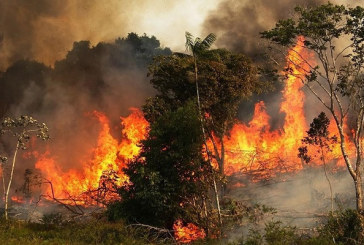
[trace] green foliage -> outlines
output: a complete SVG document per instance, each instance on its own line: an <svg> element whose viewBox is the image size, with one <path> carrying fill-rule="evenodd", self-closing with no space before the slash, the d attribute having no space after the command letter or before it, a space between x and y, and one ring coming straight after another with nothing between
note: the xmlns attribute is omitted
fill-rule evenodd
<svg viewBox="0 0 364 245"><path fill-rule="evenodd" d="M321 112L318 117L314 118L307 133L307 136L302 139L302 142L307 145L311 145L318 146L318 152L321 158L325 155L326 152L331 151L333 144L337 143L337 138L335 135L330 137L330 133L328 129L330 122L325 113ZM299 151L298 157L302 159L307 163L311 162L311 158L308 154L308 150L307 146L303 146L298 149ZM324 159L320 159L324 161Z"/></svg>
<svg viewBox="0 0 364 245"><path fill-rule="evenodd" d="M217 50L208 50L199 56L198 65L198 81L202 115L208 115L205 119L208 129L214 132L219 137L227 132L235 122L238 107L242 100L250 96L256 92L260 92L268 86L257 79L257 70L248 58L241 54L234 54L226 50L219 49ZM157 57L149 68L149 73L153 87L160 93L150 104L155 105L164 105L162 111L174 110L187 101L192 100L196 101L196 92L194 72L194 61L192 57L179 54L175 54L170 56ZM157 118L153 113L159 113L151 110L148 104L143 108L147 118Z"/></svg>
<svg viewBox="0 0 364 245"><path fill-rule="evenodd" d="M363 228L360 221L360 216L356 210L346 209L348 210L340 210L330 214L327 220L325 225L320 229L320 237L327 237L332 240L339 244L362 244L359 239L361 238L361 233L363 232Z"/></svg>
<svg viewBox="0 0 364 245"><path fill-rule="evenodd" d="M186 50L191 52L193 55L194 56L199 55L208 50L215 41L216 39L216 35L212 33L211 33L208 35L202 40L202 39L198 37L194 39L193 35L191 33L187 32L185 34L186 40L185 47L186 45Z"/></svg>
<svg viewBox="0 0 364 245"><path fill-rule="evenodd" d="M276 244L288 244L294 244L296 239L295 231L295 227L283 227L281 226L281 222L276 221L276 222L273 221L266 224L264 237L267 244L275 245Z"/></svg>
<svg viewBox="0 0 364 245"><path fill-rule="evenodd" d="M296 7L295 11L299 16L297 20L291 19L282 20L277 23L275 28L271 30L262 32L262 37L271 40L276 43L285 46L294 45L296 37L301 35L313 40L305 40L305 45L311 49L318 49L325 50L326 41L327 43L333 38L337 38L344 33L346 27L342 25L342 23L348 13L343 5L334 5L329 3L313 8ZM315 42L320 39L324 42Z"/></svg>
<svg viewBox="0 0 364 245"><path fill-rule="evenodd" d="M44 214L41 220L42 223L46 225L61 225L63 221L63 217L61 213L50 213L48 214Z"/></svg>
<svg viewBox="0 0 364 245"><path fill-rule="evenodd" d="M121 203L115 203L108 208L109 219L114 220L124 217L130 223L140 223L153 225L159 227L164 227L171 228L174 221L179 218L183 217L185 221L191 221L197 219L194 213L190 208L190 204L191 200L197 199L206 194L207 189L203 180L207 178L205 173L208 169L202 155L202 139L197 111L193 103L187 103L186 106L178 108L176 111L167 113L156 120L151 126L148 138L141 142L142 148L140 155L133 161L129 163L128 167L125 171L129 178L131 183L125 186L120 189L120 195L123 200Z"/></svg>
<svg viewBox="0 0 364 245"><path fill-rule="evenodd" d="M71 86L76 86L83 90L88 89L93 96L101 96L99 94L106 85L105 76L105 66L110 71L114 71L119 73L136 69L142 69L138 72L146 72L146 67L152 60L154 56L171 54L171 50L167 48L161 48L159 42L154 36L150 37L145 35L139 36L134 33L130 33L126 38L119 38L113 43L100 43L92 48L89 41L85 41L75 42L71 51L68 52L66 59L56 62L52 77L58 82Z"/></svg>
<svg viewBox="0 0 364 245"><path fill-rule="evenodd" d="M271 221L267 223L266 222L264 230L261 231L257 229L250 229L245 240L243 236L237 241L230 245L259 245L263 244L270 245L280 245L303 244L316 244L314 243L309 243L307 239L303 238L297 234L295 227L287 226L282 226L282 223L279 221Z"/></svg>
<svg viewBox="0 0 364 245"><path fill-rule="evenodd" d="M295 244L300 245L311 245L348 244L348 245L355 244L362 244L360 236L362 229L360 223L360 217L356 210L346 209L348 210L340 210L333 213L329 213L328 217L322 220L323 223L316 228L317 232L305 234L300 234L295 227L287 226L283 226L281 222L277 221L273 221L266 223L264 230L251 229L245 239L243 236L237 241L229 244L234 245L258 245L262 244L273 245Z"/></svg>

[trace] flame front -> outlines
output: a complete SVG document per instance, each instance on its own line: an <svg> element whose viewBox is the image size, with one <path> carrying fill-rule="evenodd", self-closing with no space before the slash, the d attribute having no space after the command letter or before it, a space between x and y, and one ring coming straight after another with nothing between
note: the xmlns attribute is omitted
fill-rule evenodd
<svg viewBox="0 0 364 245"><path fill-rule="evenodd" d="M145 137L147 130L148 124L139 110L132 108L132 112L127 118L121 118L123 127L122 134L124 136L120 143L110 134L110 130L109 121L103 113L95 111L93 114L98 120L101 126L100 132L98 136L97 145L91 152L89 159L81 164L82 168L80 171L74 169L64 172L59 168L56 159L52 158L51 154L48 152L42 155L38 160L35 167L41 171L43 175L52 185L47 188L47 195L60 198L78 197L87 192L100 189L100 187L105 187L106 183L100 180L113 180L115 185L119 186L128 180L122 170L126 167L127 161L131 159L140 152L137 143ZM112 193L108 196L103 197L110 201L117 196Z"/></svg>
<svg viewBox="0 0 364 245"><path fill-rule="evenodd" d="M251 172L256 173L254 181L272 177L279 173L299 171L303 166L297 154L308 125L304 112L304 106L305 96L302 90L304 77L310 69L304 59L312 62L313 58L304 48L303 38L299 38L296 45L289 53L287 57L287 78L282 92L283 96L280 106L280 112L285 115L282 129L272 130L270 126L270 119L263 101L256 103L253 117L248 124L238 123L233 126L229 137L224 138L225 150L225 174L230 175L243 172ZM127 167L127 162L139 153L140 148L138 144L146 136L148 124L139 110L134 108L129 116L122 119L122 139L120 143L110 134L109 122L106 116L100 112L93 113L98 120L101 126L96 147L92 150L90 156L81 164L82 170L69 169L66 173L58 167L57 160L48 152L40 156L36 164L36 168L40 169L44 177L52 183L54 195L60 197L78 196L85 192L114 184L119 186L128 181L127 177L123 173L122 169ZM339 144L334 144L332 152L328 152L328 160L336 159L339 165L343 165ZM329 128L331 133L338 135L335 123L332 121ZM354 147L348 143L348 150ZM49 186L47 193L53 192ZM112 199L116 197L112 195L107 198ZM346 140L349 142L349 135ZM319 160L316 164L321 164Z"/></svg>
<svg viewBox="0 0 364 245"><path fill-rule="evenodd" d="M302 87L304 86L303 81L310 68L305 61L313 62L313 57L304 48L303 38L299 38L295 47L287 54L287 71L284 90L282 91L283 97L280 107L280 112L284 113L285 117L283 127L284 128L272 131L270 125L270 116L266 113L265 105L263 101L256 103L253 118L247 125L242 123L235 124L231 132L231 137L224 137L224 143L227 150L225 157L226 166L225 173L229 175L240 172L258 173L256 176L258 180L274 176L278 173L290 172L299 170L303 168L300 160L297 156L297 150L302 144L301 139L305 136L308 126L304 112L304 106L305 96ZM328 156L331 160L340 156L340 151L339 144L335 144ZM337 134L337 129L333 120L329 129L331 133ZM321 164L319 162L314 164Z"/></svg>

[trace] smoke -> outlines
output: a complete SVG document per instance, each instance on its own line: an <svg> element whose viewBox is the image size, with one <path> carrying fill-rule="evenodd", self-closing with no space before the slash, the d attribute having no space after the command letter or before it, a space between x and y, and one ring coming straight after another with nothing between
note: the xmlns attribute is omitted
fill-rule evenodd
<svg viewBox="0 0 364 245"><path fill-rule="evenodd" d="M285 64L285 57L270 53L268 55L275 55L275 61L271 63L267 55L268 51L268 44L266 40L260 38L260 33L274 27L278 20L290 18L294 18L294 6L312 7L327 3L327 1L321 0L299 0L267 1L263 0L249 1L222 0L216 9L210 12L203 24L203 32L206 34L212 32L217 35L216 46L243 53L253 59L260 67L270 69L276 66L276 62L280 63L282 69ZM249 121L253 113L254 104L258 101L263 100L267 106L268 113L275 116L271 118L271 125L273 129L281 127L284 120L284 115L279 113L279 109L281 94L284 85L278 81L274 81L275 90L271 92L260 95L255 95L249 100L241 104L239 112L239 118L245 122ZM350 7L363 5L364 1L338 1L330 1L336 4L343 4ZM307 96L305 108L319 108L313 105L317 104L317 99L310 95ZM311 118L317 115L319 109L307 116ZM344 44L338 43L337 46L344 46ZM266 78L272 82L270 77Z"/></svg>
<svg viewBox="0 0 364 245"><path fill-rule="evenodd" d="M267 1L263 0L249 1L222 0L216 9L210 12L203 24L203 32L208 33L212 32L216 34L218 38L217 42L217 46L244 53L253 58L262 59L261 54L266 51L264 41L260 39L260 32L273 28L278 20L294 17L294 7L297 6L311 7L326 3L328 1L320 0L297 0ZM337 0L331 2L335 4L343 4L349 6L361 6L364 1L362 0L357 1L353 0L349 1L343 1Z"/></svg>
<svg viewBox="0 0 364 245"><path fill-rule="evenodd" d="M173 1L157 0L153 1L143 0L130 1L124 0L109 0L103 1L91 0L87 1L79 0L56 0L52 1L42 0L1 0L0 5L0 70L4 70L18 59L34 59L47 65L53 65L54 61L63 58L67 51L71 49L73 41L88 40L93 44L103 41L110 41L119 36L125 36L130 32L145 33L157 35L162 41L170 47L183 47L184 39L184 32L188 30L194 33L199 32L201 24L207 12L216 5L217 0L204 0L197 3L191 0L179 1Z"/></svg>
<svg viewBox="0 0 364 245"><path fill-rule="evenodd" d="M256 183L252 183L247 175L243 176L236 176L231 178L232 184L235 181L242 182L246 185L240 188L232 187L227 191L227 196L246 205L258 204L267 206L275 209L275 214L271 215L267 214L255 224L251 222L245 226L232 231L228 236L229 241L233 241L242 237L246 238L251 228L263 230L264 224L272 220L283 222L283 225L288 225L297 227L302 230L307 228L312 229L325 220L325 214L331 211L331 195L328 181L325 177L324 166L306 166L298 173L293 173L283 174L273 179ZM327 173L333 189L334 209L347 208L355 208L355 195L353 182L349 174L345 169L335 170L332 167L336 164L332 163L332 165L327 165Z"/></svg>
<svg viewBox="0 0 364 245"><path fill-rule="evenodd" d="M48 151L58 164L57 168L65 170L74 169L83 169L88 157L92 154L91 150L97 145L97 140L100 128L97 118L93 115L93 111L102 111L110 120L111 133L118 141L122 137L120 116L128 116L130 107L140 107L148 96L152 96L155 92L149 83L147 76L147 67L151 62L153 57L159 54L164 55L172 54L169 48L160 48L160 43L155 37L141 36L130 34L125 38L119 38L109 43L100 43L92 48L89 41L74 42L72 49L67 53L66 57L56 62L53 69L43 64L28 60L20 60L9 66L0 76L0 117L6 116L17 117L21 115L30 115L38 120L47 124L50 130L51 141L47 144L42 144L38 140L28 152L36 151L40 153ZM16 177L17 189L23 182L22 176L26 168L34 169L35 157L21 160L22 164L17 165ZM7 138L1 137L0 151L10 157L14 150L14 143Z"/></svg>

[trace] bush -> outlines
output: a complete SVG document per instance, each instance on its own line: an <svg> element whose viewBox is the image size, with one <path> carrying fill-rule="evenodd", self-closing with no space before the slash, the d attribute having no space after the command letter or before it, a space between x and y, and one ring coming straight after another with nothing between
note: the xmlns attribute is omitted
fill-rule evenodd
<svg viewBox="0 0 364 245"><path fill-rule="evenodd" d="M342 210L330 214L327 220L325 226L324 224L320 230L320 237L326 237L339 244L362 244L363 241L360 241L360 235L363 231L360 225L360 217L357 211L350 209Z"/></svg>

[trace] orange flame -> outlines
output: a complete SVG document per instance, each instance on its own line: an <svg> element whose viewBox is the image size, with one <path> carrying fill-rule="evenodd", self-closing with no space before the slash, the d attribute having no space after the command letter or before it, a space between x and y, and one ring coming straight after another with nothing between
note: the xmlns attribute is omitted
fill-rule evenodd
<svg viewBox="0 0 364 245"><path fill-rule="evenodd" d="M132 112L127 118L121 118L123 127L122 133L124 137L120 144L110 133L109 121L103 113L95 111L93 114L98 120L101 126L101 130L99 134L96 147L92 150L91 157L87 161L82 164L82 169L78 171L74 169L64 172L58 167L57 160L51 157L48 151L39 158L35 166L38 169L40 169L44 177L52 183L53 191L50 185L47 190L48 195L60 198L77 197L91 190L99 190L107 185L114 184L119 186L128 181L127 177L123 173L123 168L125 168L128 160L129 160L139 153L139 149L138 142L144 138L147 132L148 123L144 118L139 110L132 108ZM107 196L102 196L111 202L116 196L114 192ZM113 181L109 180L112 175Z"/></svg>
<svg viewBox="0 0 364 245"><path fill-rule="evenodd" d="M189 243L196 240L203 239L206 237L204 230L191 223L186 224L188 225L183 225L183 224L182 220L176 220L174 224L173 225L174 236L178 243Z"/></svg>
<svg viewBox="0 0 364 245"><path fill-rule="evenodd" d="M266 111L264 102L258 102L255 106L254 115L251 121L247 125L242 123L235 124L231 132L231 136L224 138L225 149L228 149L225 155L225 174L230 175L236 173L243 172L257 173L257 180L273 177L278 173L297 171L303 168L300 159L297 157L298 149L302 144L301 139L305 136L308 126L304 112L304 106L305 96L302 90L303 85L303 81L310 68L305 61L313 61L311 54L304 50L304 38L298 38L296 46L288 53L287 59L288 67L287 77L283 91L283 99L280 106L280 110L285 116L283 128L275 131L271 131L270 126L270 117ZM341 156L339 144L335 144L332 151L327 154L330 161ZM338 135L335 123L331 121L329 129L331 133ZM338 165L342 166L344 161L338 160ZM316 164L322 164L319 160Z"/></svg>
<svg viewBox="0 0 364 245"><path fill-rule="evenodd" d="M230 137L224 137L225 150L225 174L230 175L243 172L250 172L257 173L254 181L272 177L279 173L292 172L303 169L302 161L297 157L298 149L301 145L301 140L305 135L308 125L304 112L304 107L305 96L302 90L303 85L302 80L310 68L303 60L313 60L310 54L304 50L303 38L299 38L296 45L289 53L287 57L288 63L287 68L288 72L282 99L280 110L285 116L283 128L271 131L270 122L270 117L266 111L264 102L259 102L255 105L254 116L248 124L239 123L235 124L230 133ZM103 187L111 190L113 185L119 186L129 181L123 173L123 168L127 167L127 162L139 153L140 147L137 142L145 138L149 124L138 109L132 108L132 112L127 118L121 118L123 127L122 134L122 139L120 143L110 134L110 128L108 119L101 111L93 113L101 125L101 129L98 138L97 145L82 164L82 170L71 169L66 172L60 169L56 158L49 152L39 155L36 168L40 169L44 177L52 182L55 196L66 198L70 196L78 196L90 190L94 190ZM340 166L344 165L341 155L339 144L336 144L328 155L328 160L338 159L336 164ZM336 124L332 121L329 128L330 132L337 135ZM103 194L109 200L116 198L115 193ZM349 149L353 149L352 145L347 144ZM47 192L52 193L49 186ZM346 140L349 142L349 135Z"/></svg>

